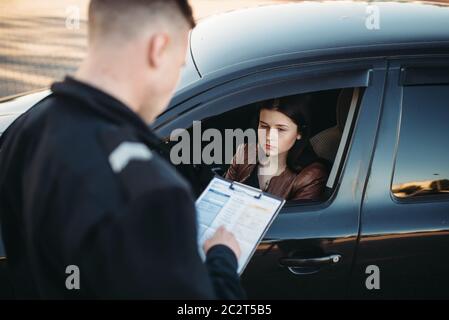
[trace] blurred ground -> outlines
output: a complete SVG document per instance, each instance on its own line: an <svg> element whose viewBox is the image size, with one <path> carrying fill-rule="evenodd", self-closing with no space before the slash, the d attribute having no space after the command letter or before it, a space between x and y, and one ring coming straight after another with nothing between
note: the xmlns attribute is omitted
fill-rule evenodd
<svg viewBox="0 0 449 320"><path fill-rule="evenodd" d="M60 79L67 73L73 72L78 66L86 51L86 21L88 0L0 0L0 97L7 96L47 86L56 79ZM218 13L241 8L283 2L289 2L280 0L190 0L197 20ZM81 19L78 27L70 18L75 16L79 14Z"/></svg>

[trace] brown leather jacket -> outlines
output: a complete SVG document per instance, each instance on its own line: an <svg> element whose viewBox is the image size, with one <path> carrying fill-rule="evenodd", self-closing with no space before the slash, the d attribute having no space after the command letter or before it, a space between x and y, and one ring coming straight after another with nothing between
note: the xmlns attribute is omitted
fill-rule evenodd
<svg viewBox="0 0 449 320"><path fill-rule="evenodd" d="M278 196L287 200L298 200L302 199L313 200L319 200L324 190L328 175L325 165L318 162L315 162L303 168L298 174L287 168L279 175L272 177L266 192ZM226 173L225 178L242 183L246 181L256 167L256 164L248 164L248 158L247 145L245 144L243 148L239 147L234 157L231 165ZM236 160L238 156L244 156L243 164L238 164ZM244 151L244 155L240 154Z"/></svg>

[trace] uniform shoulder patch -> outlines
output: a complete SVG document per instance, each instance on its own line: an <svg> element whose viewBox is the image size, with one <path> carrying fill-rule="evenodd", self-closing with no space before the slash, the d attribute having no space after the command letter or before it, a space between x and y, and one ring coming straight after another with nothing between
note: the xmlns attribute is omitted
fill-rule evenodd
<svg viewBox="0 0 449 320"><path fill-rule="evenodd" d="M111 172L120 184L126 198L131 201L151 192L154 188L159 188L161 184L168 184L167 173L163 162L158 154L157 150L152 149L152 147L140 139L131 128L116 127L110 126L97 131L100 145L105 152L105 164L111 168Z"/></svg>
<svg viewBox="0 0 449 320"><path fill-rule="evenodd" d="M123 141L109 154L109 162L114 172L117 173L121 172L131 161L148 161L152 159L153 155L150 149L144 144L140 142Z"/></svg>

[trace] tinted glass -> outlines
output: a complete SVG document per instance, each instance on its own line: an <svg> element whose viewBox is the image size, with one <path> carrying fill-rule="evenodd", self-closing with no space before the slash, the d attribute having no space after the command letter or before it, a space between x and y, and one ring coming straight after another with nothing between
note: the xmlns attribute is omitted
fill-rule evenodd
<svg viewBox="0 0 449 320"><path fill-rule="evenodd" d="M436 85L434 86L414 86L404 87L403 96L401 126L392 190L393 194L399 198L411 198L432 195L444 195L449 196L449 85Z"/></svg>

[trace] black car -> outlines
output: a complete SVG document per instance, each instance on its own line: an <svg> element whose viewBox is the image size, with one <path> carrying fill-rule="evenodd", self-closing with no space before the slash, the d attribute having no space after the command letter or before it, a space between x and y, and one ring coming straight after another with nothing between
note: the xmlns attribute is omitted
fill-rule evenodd
<svg viewBox="0 0 449 320"><path fill-rule="evenodd" d="M316 153L327 160L332 165L322 201L308 202L300 201L288 202L267 233L241 278L250 298L449 298L449 6L423 3L307 2L254 8L218 15L199 23L191 34L189 55L180 86L166 111L158 117L153 126L157 133L169 143L170 134L177 128L191 129L194 120L202 121L202 129L213 128L220 130L250 127L259 102L269 99L311 93L314 101L311 111L313 137L311 141ZM5 102L10 114L16 104L21 104L19 114L25 110L23 97ZM219 174L225 173L227 164L206 166Z"/></svg>

